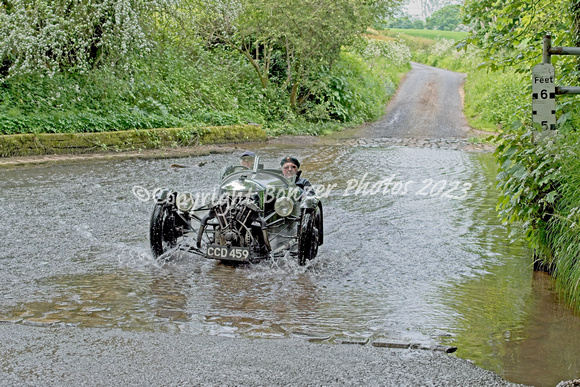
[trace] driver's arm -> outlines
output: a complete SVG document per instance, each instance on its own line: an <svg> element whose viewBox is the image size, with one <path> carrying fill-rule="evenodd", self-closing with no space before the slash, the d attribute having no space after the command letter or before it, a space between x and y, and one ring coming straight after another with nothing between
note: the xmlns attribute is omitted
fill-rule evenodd
<svg viewBox="0 0 580 387"><path fill-rule="evenodd" d="M231 174L235 171L235 166L230 165L230 166L225 167L222 171L220 177L222 180L227 176Z"/></svg>
<svg viewBox="0 0 580 387"><path fill-rule="evenodd" d="M314 189L308 179L299 177L301 178L297 179L296 184L299 188L301 188L306 195L315 195Z"/></svg>

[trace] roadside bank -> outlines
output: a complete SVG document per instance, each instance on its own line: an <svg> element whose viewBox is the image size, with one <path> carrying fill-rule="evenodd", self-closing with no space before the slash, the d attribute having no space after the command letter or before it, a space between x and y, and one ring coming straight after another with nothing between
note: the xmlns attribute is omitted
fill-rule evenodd
<svg viewBox="0 0 580 387"><path fill-rule="evenodd" d="M230 126L218 126L199 128L171 128L121 131L86 133L54 133L6 135L0 136L0 158L12 157L69 154L73 155L97 153L137 152L148 149L172 148L210 145L217 144L266 141L267 137L266 132L258 125L232 125Z"/></svg>

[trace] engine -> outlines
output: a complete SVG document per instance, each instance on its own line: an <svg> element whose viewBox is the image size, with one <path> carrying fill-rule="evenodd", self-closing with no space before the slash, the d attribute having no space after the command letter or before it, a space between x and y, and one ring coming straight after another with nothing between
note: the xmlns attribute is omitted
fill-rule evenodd
<svg viewBox="0 0 580 387"><path fill-rule="evenodd" d="M217 220L217 224L214 230L214 243L221 245L237 246L244 247L250 247L254 239L252 228L252 223L258 219L260 210L253 200L245 197L226 196L213 205L210 212Z"/></svg>

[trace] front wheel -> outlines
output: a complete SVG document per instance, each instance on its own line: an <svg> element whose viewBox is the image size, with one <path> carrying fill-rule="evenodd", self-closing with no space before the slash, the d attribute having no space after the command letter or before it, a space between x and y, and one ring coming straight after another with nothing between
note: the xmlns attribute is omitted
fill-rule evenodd
<svg viewBox="0 0 580 387"><path fill-rule="evenodd" d="M152 252L154 257L157 258L166 252L170 249L175 247L177 243L177 233L175 221L175 215L171 207L163 204L156 204L151 217L150 226L150 243Z"/></svg>
<svg viewBox="0 0 580 387"><path fill-rule="evenodd" d="M303 212L302 219L299 227L298 244L298 262L300 266L304 266L307 260L311 260L315 258L318 252L319 240L319 232L321 224L321 219L319 211L315 210L314 212Z"/></svg>

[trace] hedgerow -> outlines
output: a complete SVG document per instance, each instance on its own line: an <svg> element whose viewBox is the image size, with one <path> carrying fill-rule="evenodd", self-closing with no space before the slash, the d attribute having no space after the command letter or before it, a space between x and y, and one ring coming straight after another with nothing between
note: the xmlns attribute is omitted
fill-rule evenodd
<svg viewBox="0 0 580 387"><path fill-rule="evenodd" d="M387 59L368 58L355 51L347 52L340 47L351 45L375 18L386 16L400 0L358 2L353 0L305 2L298 8L292 0L239 0L226 2L219 0L185 0L177 2L162 0L100 0L89 2L65 0L13 0L0 3L0 134L51 132L99 131L172 126L220 125L252 122L260 124L273 133L298 131L302 128L320 124L326 129L376 118L394 81L390 75L381 75L380 71L401 72L400 54L389 52L397 46L382 47ZM393 70L374 66L381 61L392 64Z"/></svg>

